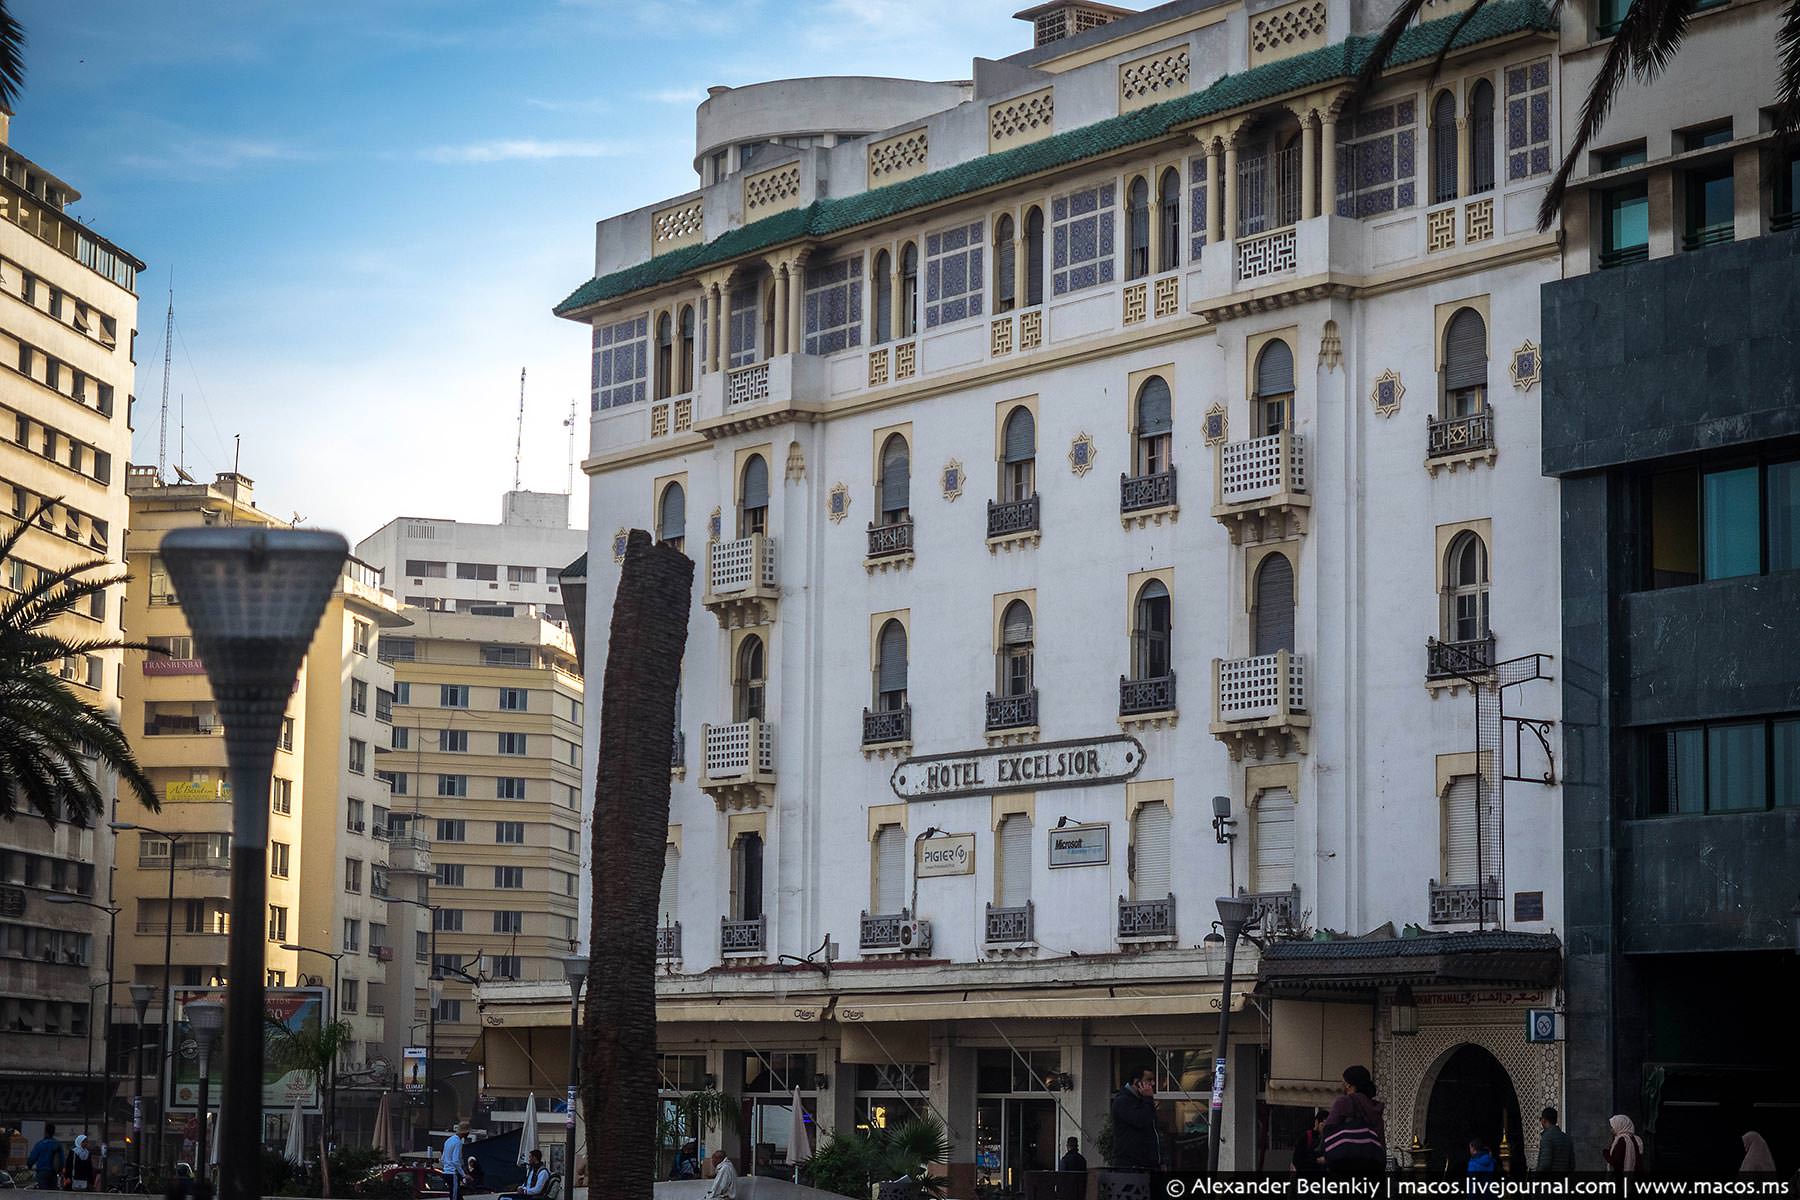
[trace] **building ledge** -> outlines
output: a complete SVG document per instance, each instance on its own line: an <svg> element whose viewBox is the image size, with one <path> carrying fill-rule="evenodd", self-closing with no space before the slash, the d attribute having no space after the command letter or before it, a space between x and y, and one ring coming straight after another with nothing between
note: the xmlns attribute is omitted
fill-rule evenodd
<svg viewBox="0 0 1800 1200"><path fill-rule="evenodd" d="M860 748L865 759L879 760L890 757L903 758L909 755L913 744L911 738L899 740L870 743L863 743Z"/></svg>
<svg viewBox="0 0 1800 1200"><path fill-rule="evenodd" d="M1149 525L1162 525L1165 521L1172 523L1178 521L1180 509L1179 503L1120 513L1121 524L1123 528L1143 528Z"/></svg>
<svg viewBox="0 0 1800 1200"><path fill-rule="evenodd" d="M1165 727L1174 728L1178 722L1178 709L1170 709L1118 717L1119 727L1123 730L1159 729Z"/></svg>
<svg viewBox="0 0 1800 1200"><path fill-rule="evenodd" d="M914 562L915 556L913 551L909 550L903 553L876 557L865 558L863 564L865 571L872 575L878 572L885 572L892 569L897 571L903 568L911 568Z"/></svg>
<svg viewBox="0 0 1800 1200"><path fill-rule="evenodd" d="M1492 466L1497 456L1497 447L1490 446L1485 448L1448 455L1428 457L1424 460L1424 466L1430 475L1435 476L1441 468L1453 473L1465 468L1472 470L1478 462Z"/></svg>
<svg viewBox="0 0 1800 1200"><path fill-rule="evenodd" d="M1041 530L1034 529L1010 534L988 537L986 543L991 555L1002 549L1009 551L1030 547L1035 548L1041 541Z"/></svg>
<svg viewBox="0 0 1800 1200"><path fill-rule="evenodd" d="M1040 729L1037 724L1001 729L990 729L985 732L985 739L990 746L1002 746L1034 743L1040 739Z"/></svg>

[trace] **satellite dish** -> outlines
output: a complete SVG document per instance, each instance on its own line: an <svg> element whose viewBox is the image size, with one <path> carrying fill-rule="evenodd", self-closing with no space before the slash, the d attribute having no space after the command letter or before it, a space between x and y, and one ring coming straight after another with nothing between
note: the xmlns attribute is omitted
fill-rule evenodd
<svg viewBox="0 0 1800 1200"><path fill-rule="evenodd" d="M174 469L181 482L191 484L197 483L197 480L188 473L179 465L175 465Z"/></svg>

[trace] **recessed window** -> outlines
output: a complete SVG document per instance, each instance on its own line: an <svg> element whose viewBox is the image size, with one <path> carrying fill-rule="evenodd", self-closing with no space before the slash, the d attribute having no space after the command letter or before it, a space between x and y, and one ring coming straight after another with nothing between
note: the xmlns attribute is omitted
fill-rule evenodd
<svg viewBox="0 0 1800 1200"><path fill-rule="evenodd" d="M1141 477L1161 474L1169 470L1172 432L1172 398L1169 386L1162 377L1152 375L1140 386L1136 400L1135 446L1134 463L1137 475Z"/></svg>
<svg viewBox="0 0 1800 1200"><path fill-rule="evenodd" d="M1255 373L1256 402L1260 421L1260 433L1266 436L1277 434L1291 427L1295 386L1295 378L1292 349L1285 340L1276 339L1264 346L1258 355Z"/></svg>
<svg viewBox="0 0 1800 1200"><path fill-rule="evenodd" d="M881 712L898 712L905 708L908 682L908 648L906 630L899 620L891 619L883 624L878 637L877 660L875 675L875 709Z"/></svg>
<svg viewBox="0 0 1800 1200"><path fill-rule="evenodd" d="M503 755L523 755L527 753L528 738L526 734L513 732L503 732L497 735L497 753Z"/></svg>
<svg viewBox="0 0 1800 1200"><path fill-rule="evenodd" d="M767 532L769 499L768 468L765 458L760 453L747 458L742 472L739 497L738 537L746 538Z"/></svg>
<svg viewBox="0 0 1800 1200"><path fill-rule="evenodd" d="M506 845L523 845L525 839L523 822L513 821L496 822L496 830L495 839L497 844Z"/></svg>
<svg viewBox="0 0 1800 1200"><path fill-rule="evenodd" d="M437 819L436 824L436 840L442 842L463 842L466 837L466 822L459 819Z"/></svg>
<svg viewBox="0 0 1800 1200"><path fill-rule="evenodd" d="M1151 219L1149 185L1145 177L1139 176L1132 180L1127 192L1128 267L1127 279L1136 279L1150 274L1150 239Z"/></svg>
<svg viewBox="0 0 1800 1200"><path fill-rule="evenodd" d="M1774 231L1792 230L1796 223L1797 210L1800 210L1800 147L1787 152L1785 156L1777 159L1774 165L1773 207L1771 225Z"/></svg>
<svg viewBox="0 0 1800 1200"><path fill-rule="evenodd" d="M896 525L907 519L910 502L910 451L905 438L899 434L893 434L884 443L881 451L877 506L883 525Z"/></svg>
<svg viewBox="0 0 1800 1200"><path fill-rule="evenodd" d="M495 911L492 917L492 932L503 934L517 934L522 932L523 926L523 913L514 911Z"/></svg>
<svg viewBox="0 0 1800 1200"><path fill-rule="evenodd" d="M1017 254L1015 221L1009 213L997 217L994 224L993 282L994 308L996 313L1011 312L1016 306L1016 260Z"/></svg>
<svg viewBox="0 0 1800 1200"><path fill-rule="evenodd" d="M685 536L685 490L679 482L671 482L664 489L658 502L657 531L659 540L679 551L683 548Z"/></svg>
<svg viewBox="0 0 1800 1200"><path fill-rule="evenodd" d="M1008 605L1002 619L1001 644L998 660L998 690L1003 697L1017 698L1029 695L1034 690L1034 619L1030 607L1022 600L1015 600Z"/></svg>
<svg viewBox="0 0 1800 1200"><path fill-rule="evenodd" d="M468 752L469 735L467 730L441 730L439 734L439 750L446 752Z"/></svg>
<svg viewBox="0 0 1800 1200"><path fill-rule="evenodd" d="M761 636L751 635L742 642L735 660L734 687L735 721L763 720L765 715L766 672L764 644Z"/></svg>
<svg viewBox="0 0 1800 1200"><path fill-rule="evenodd" d="M470 689L468 685L447 685L440 685L440 707L465 708L469 707L470 697Z"/></svg>
<svg viewBox="0 0 1800 1200"><path fill-rule="evenodd" d="M1640 816L1659 816L1766 811L1771 808L1800 808L1800 716L1789 714L1775 717L1713 722L1641 731L1638 756Z"/></svg>
<svg viewBox="0 0 1800 1200"><path fill-rule="evenodd" d="M1180 174L1175 168L1169 168L1162 173L1158 190L1158 216L1159 243L1156 270L1160 273L1177 269L1180 264Z"/></svg>
<svg viewBox="0 0 1800 1200"><path fill-rule="evenodd" d="M1022 405L1015 408L1007 417L1002 433L1001 502L1020 502L1035 496L1035 419L1029 409Z"/></svg>
<svg viewBox="0 0 1800 1200"><path fill-rule="evenodd" d="M1734 187L1733 164L1728 160L1687 170L1683 178L1685 209L1683 249L1689 251L1732 241L1734 236Z"/></svg>
<svg viewBox="0 0 1800 1200"><path fill-rule="evenodd" d="M1644 506L1648 516L1648 558L1645 585L1651 588L1683 586L1706 580L1760 575L1766 572L1800 569L1800 459L1774 462L1738 463L1712 469L1690 468L1655 474L1646 480Z"/></svg>
<svg viewBox="0 0 1800 1200"><path fill-rule="evenodd" d="M1140 589L1134 606L1131 654L1132 678L1139 681L1165 678L1172 673L1171 637L1171 599L1167 588L1160 580L1152 579Z"/></svg>
<svg viewBox="0 0 1800 1200"><path fill-rule="evenodd" d="M523 867L515 866L502 866L494 868L494 878L493 885L495 889L504 890L511 890L522 889L524 885Z"/></svg>

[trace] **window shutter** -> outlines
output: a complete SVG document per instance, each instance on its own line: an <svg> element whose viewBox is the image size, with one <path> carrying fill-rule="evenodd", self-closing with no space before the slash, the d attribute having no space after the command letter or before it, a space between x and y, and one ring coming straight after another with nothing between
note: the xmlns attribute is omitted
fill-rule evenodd
<svg viewBox="0 0 1800 1200"><path fill-rule="evenodd" d="M1027 605L1022 601L1014 601L1006 610L1003 620L1003 644L1010 646L1029 645L1032 640L1032 615Z"/></svg>
<svg viewBox="0 0 1800 1200"><path fill-rule="evenodd" d="M1449 322L1445 337L1445 388L1451 392L1473 387L1486 387L1487 381L1486 330L1480 315L1472 309L1465 308L1458 311Z"/></svg>
<svg viewBox="0 0 1800 1200"><path fill-rule="evenodd" d="M1273 654L1280 650L1294 651L1295 625L1292 567L1284 554L1272 554L1265 558L1257 576L1254 653L1259 656Z"/></svg>
<svg viewBox="0 0 1800 1200"><path fill-rule="evenodd" d="M669 540L683 537L685 532L685 492L679 484L672 484L665 489L662 497L659 521L658 535L661 540Z"/></svg>
<svg viewBox="0 0 1800 1200"><path fill-rule="evenodd" d="M1457 776L1452 782L1443 803L1444 839L1443 883L1447 885L1475 885L1478 881L1478 792L1476 776Z"/></svg>
<svg viewBox="0 0 1800 1200"><path fill-rule="evenodd" d="M1035 422L1029 409L1021 407L1014 410L1005 423L1003 457L1006 463L1030 461L1035 457Z"/></svg>
<svg viewBox="0 0 1800 1200"><path fill-rule="evenodd" d="M908 665L907 660L907 641L905 631L898 621L889 621L882 629L879 642L878 691L882 693L903 692L907 686Z"/></svg>
<svg viewBox="0 0 1800 1200"><path fill-rule="evenodd" d="M895 511L909 507L910 464L907 445L900 436L889 438L882 455L881 496L880 501L883 511Z"/></svg>
<svg viewBox="0 0 1800 1200"><path fill-rule="evenodd" d="M665 859L659 895L657 925L672 924L676 919L679 888L679 877L680 857L679 850L672 844L667 844L665 851Z"/></svg>
<svg viewBox="0 0 1800 1200"><path fill-rule="evenodd" d="M1160 376L1151 376L1140 390L1138 400L1138 432L1140 436L1154 436L1171 432L1172 426L1170 388Z"/></svg>
<svg viewBox="0 0 1800 1200"><path fill-rule="evenodd" d="M1256 393L1258 397L1276 396L1291 393L1295 390L1293 357L1291 349L1285 341L1276 340L1267 344L1259 355L1256 372Z"/></svg>
<svg viewBox="0 0 1800 1200"><path fill-rule="evenodd" d="M905 860L905 833L899 825L884 825L877 831L876 848L876 865L875 912L882 914L899 913L905 906L906 883Z"/></svg>
<svg viewBox="0 0 1800 1200"><path fill-rule="evenodd" d="M751 458L746 466L743 477L743 487L742 506L747 509L762 508L768 506L768 471L766 462L759 454Z"/></svg>
<svg viewBox="0 0 1800 1200"><path fill-rule="evenodd" d="M1432 171L1433 177L1432 202L1437 203L1455 199L1457 194L1457 133L1454 96L1447 90L1440 93L1434 102L1432 114Z"/></svg>
<svg viewBox="0 0 1800 1200"><path fill-rule="evenodd" d="M1030 900L1032 829L1030 819L1021 813L1004 818L999 831L1000 891L1000 904L1004 907L1014 908L1023 906Z"/></svg>
<svg viewBox="0 0 1800 1200"><path fill-rule="evenodd" d="M1171 816L1168 806L1162 802L1154 802L1141 806L1134 817L1133 842L1133 898L1137 900L1163 899L1171 894L1170 876L1170 844Z"/></svg>
<svg viewBox="0 0 1800 1200"><path fill-rule="evenodd" d="M1263 792L1257 801L1253 833L1252 890L1259 892L1283 892L1293 887L1295 860L1295 801L1290 791L1283 788Z"/></svg>

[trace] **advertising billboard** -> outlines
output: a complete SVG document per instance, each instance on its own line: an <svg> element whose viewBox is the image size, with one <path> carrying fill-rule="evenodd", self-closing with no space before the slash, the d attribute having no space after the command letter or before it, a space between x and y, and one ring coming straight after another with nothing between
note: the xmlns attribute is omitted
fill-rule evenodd
<svg viewBox="0 0 1800 1200"><path fill-rule="evenodd" d="M402 1081L402 1088L409 1093L423 1093L426 1088L428 1071L427 1064L427 1047L408 1046L403 1048Z"/></svg>
<svg viewBox="0 0 1800 1200"><path fill-rule="evenodd" d="M192 1110L198 1105L199 1077L195 1044L185 1018L185 1005L200 999L226 1000L224 988L172 989L175 1017L173 1044L177 1050L170 1073L170 1097L168 1103L170 1110ZM282 1066L272 1046L276 1036L272 1029L264 1029L264 1109L288 1113L297 1101L303 1112L315 1114L321 1112L321 1093L310 1074ZM265 992L265 1009L269 1019L295 1031L317 1032L329 1011L329 989L321 987L286 988L270 987ZM210 1056L210 1087L215 1104L220 1090L223 1064L229 1051L222 1033Z"/></svg>

